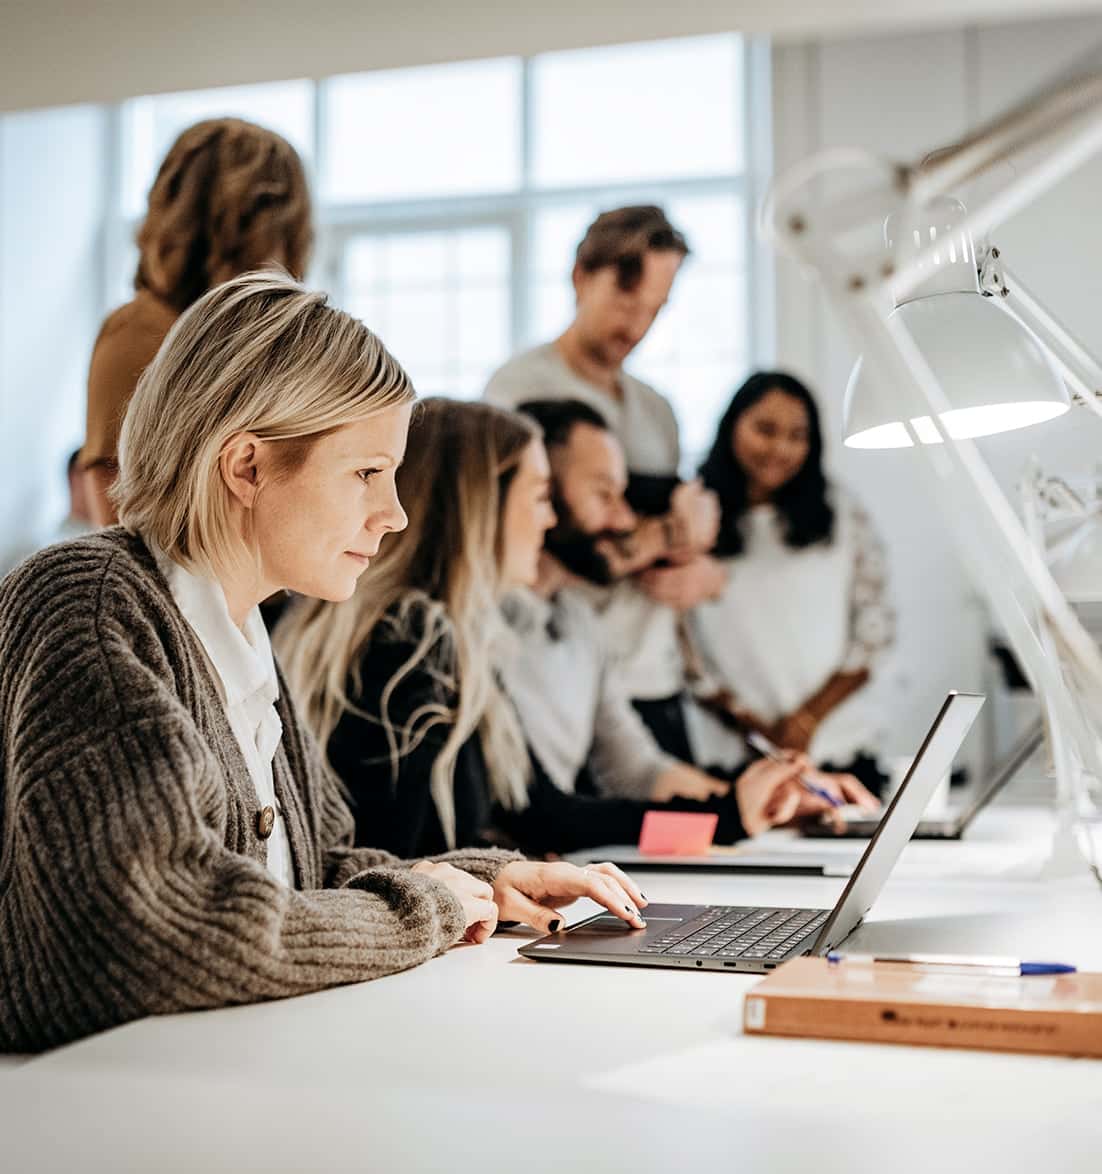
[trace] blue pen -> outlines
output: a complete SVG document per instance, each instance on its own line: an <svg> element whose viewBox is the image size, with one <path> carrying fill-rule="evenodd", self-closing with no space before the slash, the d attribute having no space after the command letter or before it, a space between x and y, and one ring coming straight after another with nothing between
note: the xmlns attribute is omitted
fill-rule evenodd
<svg viewBox="0 0 1102 1174"><path fill-rule="evenodd" d="M786 761L779 749L767 738L757 731L751 731L745 735L746 743L763 756L775 762L781 762ZM843 805L843 801L813 782L805 776L801 775L798 780L804 789L827 802L831 807L836 808Z"/></svg>
<svg viewBox="0 0 1102 1174"><path fill-rule="evenodd" d="M1077 967L1068 964L1037 961L1025 961L1010 957L993 956L907 955L868 955L831 952L826 955L827 963L863 966L874 964L902 964L939 974L954 973L982 976L1031 976L1072 974L1077 972Z"/></svg>

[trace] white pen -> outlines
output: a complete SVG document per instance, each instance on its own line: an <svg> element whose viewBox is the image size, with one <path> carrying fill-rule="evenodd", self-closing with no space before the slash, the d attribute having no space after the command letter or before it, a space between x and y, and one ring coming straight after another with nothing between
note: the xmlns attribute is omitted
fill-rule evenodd
<svg viewBox="0 0 1102 1174"><path fill-rule="evenodd" d="M1026 961L1006 956L964 956L916 954L910 955L873 955L830 952L826 956L828 963L867 966L873 964L904 964L935 973L955 973L975 975L1014 976L1054 975L1076 973L1076 966L1061 963Z"/></svg>

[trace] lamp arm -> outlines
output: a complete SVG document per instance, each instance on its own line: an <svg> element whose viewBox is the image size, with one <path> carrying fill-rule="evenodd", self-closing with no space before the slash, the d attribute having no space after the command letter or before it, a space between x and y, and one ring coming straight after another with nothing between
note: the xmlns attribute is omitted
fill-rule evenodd
<svg viewBox="0 0 1102 1174"><path fill-rule="evenodd" d="M929 154L912 172L911 194L916 203L924 203L935 196L947 193L1036 147L1040 143L1051 144L1064 133L1077 133L1083 117L1102 104L1102 46L1097 46L1066 77L1035 92L1009 109L981 124L959 141Z"/></svg>
<svg viewBox="0 0 1102 1174"><path fill-rule="evenodd" d="M964 217L956 226L957 231L979 240L1023 208L1030 205L1064 178L1102 150L1102 99L1080 114L1032 156L1015 161L1015 169L1011 177L1002 181L997 190L972 202ZM882 279L895 304L907 299L921 279L923 270L933 259L937 246L932 244L911 257L909 263ZM950 185L937 184L920 191L913 187L907 202L917 209Z"/></svg>
<svg viewBox="0 0 1102 1174"><path fill-rule="evenodd" d="M1006 307L1040 342L1056 361L1077 400L1102 418L1102 362L1062 323L1044 305L1023 282L1019 276L1001 263L999 249L992 247L979 259L981 285L987 293L1001 298Z"/></svg>
<svg viewBox="0 0 1102 1174"><path fill-rule="evenodd" d="M881 225L888 211L920 207L937 195L950 193L961 180L960 171L942 160L956 158L956 146L935 152L936 164L899 164L858 149L829 149L793 166L773 180L759 213L759 226L764 238L795 257L805 256L809 238L832 243L873 224ZM1052 131L1051 122L1024 121L1031 137L1017 143L1019 152L1033 149L1028 158L1015 159L1015 170L1008 180L1000 175L1000 188L972 204L956 230L978 240L1102 150L1102 74L1086 89L1072 116L1061 121L1050 139L1041 138L1042 131ZM879 289L889 307L905 301L935 263L941 243L931 242L911 255L904 265L885 257L883 245L847 256L836 254L839 269L828 272L814 265L821 279L832 275L842 289ZM869 178L864 187L825 201L815 196L820 181L861 170ZM1009 157L997 149L983 166L969 170L966 177L977 178ZM981 151L980 132L970 138L968 150Z"/></svg>

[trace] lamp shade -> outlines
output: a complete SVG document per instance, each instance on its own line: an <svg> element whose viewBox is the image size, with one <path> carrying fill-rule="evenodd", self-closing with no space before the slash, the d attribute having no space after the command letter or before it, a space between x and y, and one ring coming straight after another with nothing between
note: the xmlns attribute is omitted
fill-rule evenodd
<svg viewBox="0 0 1102 1174"><path fill-rule="evenodd" d="M1021 428L1051 419L1070 409L1070 399L1062 381L1036 338L996 301L975 292L954 291L934 294L901 304L890 317L901 318L952 406L940 416L947 433L954 438L973 438ZM906 448L914 443L904 421L910 421L915 434L925 444L942 440L930 419L928 405L898 387L878 392L861 357L855 364L846 390L844 410L844 444L856 448Z"/></svg>
<svg viewBox="0 0 1102 1174"><path fill-rule="evenodd" d="M1071 406L1066 388L1037 339L995 299L981 294L975 245L967 226L965 206L955 198L942 195L917 208L907 207L885 220L884 239L897 269L915 268L919 280L910 298L897 305L889 317L903 322L951 405L939 418L944 429L952 438L973 438L1025 427L1059 416ZM866 364L859 357L850 376L844 404L844 439L848 448L910 448L913 434L923 443L939 443L944 438L930 417L928 403L909 387L875 388Z"/></svg>

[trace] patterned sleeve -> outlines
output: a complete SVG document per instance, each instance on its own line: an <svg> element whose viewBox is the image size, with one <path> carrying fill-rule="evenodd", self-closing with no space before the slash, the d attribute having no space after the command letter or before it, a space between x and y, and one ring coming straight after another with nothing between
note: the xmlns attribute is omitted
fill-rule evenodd
<svg viewBox="0 0 1102 1174"><path fill-rule="evenodd" d="M868 515L860 506L852 504L849 508L854 552L854 565L850 605L850 634L848 650L841 666L841 672L873 671L883 656L895 642L896 616L889 592L887 558L885 548Z"/></svg>

